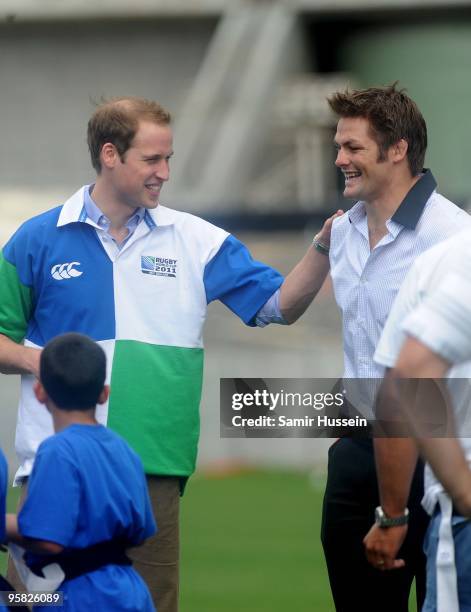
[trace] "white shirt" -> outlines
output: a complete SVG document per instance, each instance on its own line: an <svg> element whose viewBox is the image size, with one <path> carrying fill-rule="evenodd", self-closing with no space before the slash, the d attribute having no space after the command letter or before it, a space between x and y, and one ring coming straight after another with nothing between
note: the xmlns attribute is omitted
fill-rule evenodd
<svg viewBox="0 0 471 612"><path fill-rule="evenodd" d="M451 369L448 375L450 379L448 386L451 394L459 434L469 435L471 428L469 409L471 402L471 387L467 381L455 379L471 379L471 231L468 229L430 249L416 260L403 283L385 326L374 356L375 361L381 366L394 367L407 334L416 338L431 349L457 365ZM427 464L425 472L425 493L423 504L426 511L432 514L442 487ZM471 466L471 439L461 438L468 462Z"/></svg>
<svg viewBox="0 0 471 612"><path fill-rule="evenodd" d="M421 253L467 226L471 227L471 216L435 191L436 183L431 171L426 171L421 178L411 189L393 216L386 223L388 232L374 248L370 250L365 206L363 202L356 203L348 213L334 221L331 238L330 257L331 273L335 297L342 314L344 354L344 379L381 379L384 374L384 367L373 360L375 350L392 305L407 272L415 260ZM347 388L347 394L361 414L371 418L375 384L365 383L362 387L356 383L353 395Z"/></svg>

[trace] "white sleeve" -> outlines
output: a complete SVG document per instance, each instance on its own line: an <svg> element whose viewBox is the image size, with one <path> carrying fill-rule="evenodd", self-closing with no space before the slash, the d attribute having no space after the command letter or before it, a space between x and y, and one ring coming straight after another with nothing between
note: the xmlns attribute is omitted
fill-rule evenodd
<svg viewBox="0 0 471 612"><path fill-rule="evenodd" d="M403 331L415 338L451 363L457 364L471 359L471 262L465 261L454 267L439 286L425 298L422 304L403 321Z"/></svg>
<svg viewBox="0 0 471 612"><path fill-rule="evenodd" d="M411 312L415 309L420 301L419 284L419 275L420 271L418 265L414 264L406 276L395 299L391 310L384 327L374 355L374 361L383 366L390 368L394 366L398 357L405 339L406 335L402 329L402 324L405 318Z"/></svg>

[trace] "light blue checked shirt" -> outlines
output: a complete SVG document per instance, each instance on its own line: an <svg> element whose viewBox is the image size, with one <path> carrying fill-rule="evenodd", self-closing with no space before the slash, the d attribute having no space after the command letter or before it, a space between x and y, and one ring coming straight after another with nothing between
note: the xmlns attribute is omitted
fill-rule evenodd
<svg viewBox="0 0 471 612"><path fill-rule="evenodd" d="M84 190L84 207L87 217L97 225L103 232L110 242L114 244L118 250L121 250L132 235L140 222L144 218L145 210L143 207L137 209L134 215L132 215L125 225L128 233L124 240L118 243L114 237L110 234L109 230L111 225L110 221L93 200L90 194L93 188L93 184L89 188Z"/></svg>
<svg viewBox="0 0 471 612"><path fill-rule="evenodd" d="M373 356L388 315L405 275L418 255L461 230L471 226L471 217L464 211L436 192L436 182L430 171L426 170L420 179L411 189L393 216L385 223L389 233L370 251L366 213L364 203L359 201L343 216L335 220L332 231L329 257L335 298L342 314L344 361L344 378L383 378L384 367L374 362Z"/></svg>

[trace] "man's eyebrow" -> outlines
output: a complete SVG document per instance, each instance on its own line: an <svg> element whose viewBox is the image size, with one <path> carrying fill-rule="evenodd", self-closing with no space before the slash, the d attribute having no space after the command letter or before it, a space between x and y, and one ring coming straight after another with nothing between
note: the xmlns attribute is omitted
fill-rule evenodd
<svg viewBox="0 0 471 612"><path fill-rule="evenodd" d="M354 139L353 138L341 143L340 143L334 138L334 145L338 146L342 145L343 146L350 146L352 145L361 146L362 143L361 142Z"/></svg>
<svg viewBox="0 0 471 612"><path fill-rule="evenodd" d="M174 155L174 151L172 151L167 154L161 153L142 155L142 159L147 160L158 159L163 157L168 158L173 156Z"/></svg>

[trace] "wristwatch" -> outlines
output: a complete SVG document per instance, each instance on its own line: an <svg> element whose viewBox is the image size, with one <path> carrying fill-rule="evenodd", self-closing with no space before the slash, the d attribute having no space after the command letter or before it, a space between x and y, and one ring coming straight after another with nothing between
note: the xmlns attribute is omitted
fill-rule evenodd
<svg viewBox="0 0 471 612"><path fill-rule="evenodd" d="M375 510L375 522L379 527L384 528L406 525L409 519L409 512L408 508L405 508L403 515L394 518L388 517L381 506L378 506Z"/></svg>

